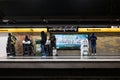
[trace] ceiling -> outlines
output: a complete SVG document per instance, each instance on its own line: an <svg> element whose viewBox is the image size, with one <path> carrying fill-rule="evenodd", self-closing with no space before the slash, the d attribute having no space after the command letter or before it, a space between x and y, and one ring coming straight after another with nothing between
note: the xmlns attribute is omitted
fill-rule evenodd
<svg viewBox="0 0 120 80"><path fill-rule="evenodd" d="M77 19L88 19L95 18L99 19L108 18L106 19L112 18L119 19L120 17L120 4L119 6L120 0L0 0L0 17L1 19L5 18L9 18L15 20L19 20L19 21L24 19L24 21L34 20L38 20L46 18L54 19L58 18L59 19Z"/></svg>
<svg viewBox="0 0 120 80"><path fill-rule="evenodd" d="M119 0L0 0L0 7L1 15L6 16L105 16L112 15L110 16L114 15L112 16L119 14L120 11L116 11L120 9L117 8L120 8L119 4L116 3L120 2Z"/></svg>

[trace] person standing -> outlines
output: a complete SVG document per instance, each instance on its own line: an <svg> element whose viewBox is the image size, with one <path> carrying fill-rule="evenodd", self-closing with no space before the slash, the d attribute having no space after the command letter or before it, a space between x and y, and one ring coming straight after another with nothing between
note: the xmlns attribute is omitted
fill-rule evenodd
<svg viewBox="0 0 120 80"><path fill-rule="evenodd" d="M46 52L48 56L51 56L51 53L50 48L51 44L49 43L51 43L50 39L47 39L45 46L46 46Z"/></svg>
<svg viewBox="0 0 120 80"><path fill-rule="evenodd" d="M16 54L15 48L16 40L17 40L15 36L10 33L8 33L7 46L7 52L8 54L6 55L11 56L15 56Z"/></svg>
<svg viewBox="0 0 120 80"><path fill-rule="evenodd" d="M97 38L95 34L96 33L92 33L90 36L90 41L91 45L92 55L96 55L96 42Z"/></svg>
<svg viewBox="0 0 120 80"><path fill-rule="evenodd" d="M54 55L58 56L56 46L56 37L53 35L51 38L51 52L54 57Z"/></svg>
<svg viewBox="0 0 120 80"><path fill-rule="evenodd" d="M46 55L45 49L45 45L47 38L47 36L43 30L41 33L41 42L40 40L41 44L41 52L43 57L47 56Z"/></svg>
<svg viewBox="0 0 120 80"><path fill-rule="evenodd" d="M53 35L51 39L51 43L52 49L54 47L56 50L56 37L54 36Z"/></svg>
<svg viewBox="0 0 120 80"><path fill-rule="evenodd" d="M32 43L32 42L27 35L26 35L24 40L22 41L23 47L23 56L28 55L30 56L35 53L33 51L34 47Z"/></svg>

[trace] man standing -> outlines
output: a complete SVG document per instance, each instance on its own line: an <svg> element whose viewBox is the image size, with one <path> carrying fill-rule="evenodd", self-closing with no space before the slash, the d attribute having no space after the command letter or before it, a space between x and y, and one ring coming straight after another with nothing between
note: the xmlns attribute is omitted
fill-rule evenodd
<svg viewBox="0 0 120 80"><path fill-rule="evenodd" d="M45 49L45 45L47 38L47 36L43 30L41 33L41 49L42 57L46 57Z"/></svg>
<svg viewBox="0 0 120 80"><path fill-rule="evenodd" d="M8 33L7 46L7 50L8 56L15 56L16 55L15 46L16 40L17 40L15 36L10 33Z"/></svg>
<svg viewBox="0 0 120 80"><path fill-rule="evenodd" d="M96 42L97 38L95 34L93 32L90 36L90 41L91 45L92 55L96 55Z"/></svg>

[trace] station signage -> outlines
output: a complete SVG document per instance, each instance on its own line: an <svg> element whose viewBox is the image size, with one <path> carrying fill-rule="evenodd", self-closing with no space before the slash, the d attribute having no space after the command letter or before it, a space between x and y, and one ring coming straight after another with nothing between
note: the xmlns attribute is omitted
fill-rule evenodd
<svg viewBox="0 0 120 80"><path fill-rule="evenodd" d="M63 27L65 28L61 27L52 27L50 28L0 28L0 32L42 32L40 31L49 32L120 32L120 28L84 28L70 27Z"/></svg>
<svg viewBox="0 0 120 80"><path fill-rule="evenodd" d="M78 28L76 27L70 26L66 26L64 27L52 27L48 28L48 31L51 32L78 32Z"/></svg>
<svg viewBox="0 0 120 80"><path fill-rule="evenodd" d="M43 32L41 31L47 32L47 28L0 28L0 32Z"/></svg>
<svg viewBox="0 0 120 80"><path fill-rule="evenodd" d="M120 32L120 28L78 28L78 32Z"/></svg>

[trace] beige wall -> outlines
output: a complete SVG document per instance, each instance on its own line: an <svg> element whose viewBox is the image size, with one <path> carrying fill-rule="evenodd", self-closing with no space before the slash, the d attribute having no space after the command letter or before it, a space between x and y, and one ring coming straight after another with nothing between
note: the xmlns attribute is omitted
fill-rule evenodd
<svg viewBox="0 0 120 80"><path fill-rule="evenodd" d="M101 33L97 34L98 38L97 43L97 53L101 55L120 55L120 33Z"/></svg>
<svg viewBox="0 0 120 80"><path fill-rule="evenodd" d="M37 39L38 40L39 39L40 41L41 37L40 33L12 33L16 36L17 40L15 47L16 45L16 55L21 55L19 56L23 55L23 47L22 42L25 38L25 34L26 36L27 34L32 41L34 46L34 52L36 47L35 44L35 40ZM47 36L49 36L49 33L47 33Z"/></svg>

